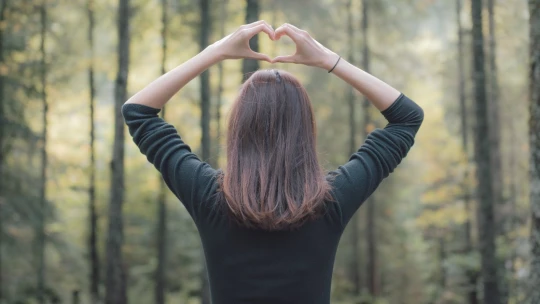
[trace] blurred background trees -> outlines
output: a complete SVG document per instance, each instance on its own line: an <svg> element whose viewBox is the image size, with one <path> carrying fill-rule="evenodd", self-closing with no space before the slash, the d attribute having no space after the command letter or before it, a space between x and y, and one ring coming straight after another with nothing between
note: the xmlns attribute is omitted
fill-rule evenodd
<svg viewBox="0 0 540 304"><path fill-rule="evenodd" d="M536 0L466 0L444 1L420 0L333 0L329 1L241 0L0 0L0 303L209 303L205 266L196 228L180 203L167 192L160 177L127 137L119 109L126 99L162 73L184 61L244 23L264 19L276 27L287 21L307 30L324 45L391 84L419 103L425 109L425 122L408 157L357 214L342 239L335 264L331 303L540 303L540 210L540 163L538 141L540 62L540 2ZM175 96L162 113L200 157L217 167L225 165L224 142L227 112L245 76L259 68L282 68L301 78L309 93L316 110L320 159L328 171L344 163L372 129L384 126L384 119L358 93L325 71L301 66L231 59L213 67ZM287 36L274 43L262 34L250 42L253 49L274 56L294 53L295 46Z"/></svg>

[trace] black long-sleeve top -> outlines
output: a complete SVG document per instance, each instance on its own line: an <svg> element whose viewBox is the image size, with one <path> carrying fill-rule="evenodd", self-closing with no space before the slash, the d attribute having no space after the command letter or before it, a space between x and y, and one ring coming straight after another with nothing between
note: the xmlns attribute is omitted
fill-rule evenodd
<svg viewBox="0 0 540 304"><path fill-rule="evenodd" d="M197 226L203 245L208 271L213 304L236 304L249 303L264 304L291 303L328 304L330 300L330 291L333 268L338 243L346 225L359 207L375 190L383 179L393 171L407 154L414 142L414 138L423 120L423 110L414 102L402 94L389 108L382 112L388 123L384 129L377 129L370 133L365 142L346 164L333 171L329 172L334 202L329 202L324 215L294 230L273 232L244 228L226 218L228 214L213 207L215 194L217 189L216 170L196 156L178 134L175 128L157 116L160 110L138 104L127 104L123 106L123 114L134 141L146 157L161 173L167 185L186 208Z"/></svg>

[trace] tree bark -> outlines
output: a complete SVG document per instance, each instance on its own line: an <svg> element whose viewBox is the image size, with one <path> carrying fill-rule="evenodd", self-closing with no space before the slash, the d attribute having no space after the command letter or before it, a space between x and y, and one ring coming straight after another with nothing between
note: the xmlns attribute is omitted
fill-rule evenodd
<svg viewBox="0 0 540 304"><path fill-rule="evenodd" d="M127 85L129 69L129 59L130 43L129 28L130 0L119 0L118 15L118 70L115 85L115 128L113 152L113 157L111 165L112 172L110 202L109 203L109 227L107 245L106 304L124 304L127 302L126 285L125 279L126 279L125 267L122 256L123 234L123 220L122 207L124 198L124 122L121 111L122 106L126 100L127 96Z"/></svg>
<svg viewBox="0 0 540 304"><path fill-rule="evenodd" d="M479 246L481 257L481 271L484 289L484 303L489 304L496 304L500 303L500 294L498 284L495 236L495 225L494 221L492 172L491 168L492 160L489 138L484 135L489 134L488 111L486 92L484 58L484 39L482 29L482 0L471 0L471 9L473 44L473 58L475 97L475 115L476 119L475 138L475 158L477 166L476 174L478 181L477 192L478 190L478 212Z"/></svg>
<svg viewBox="0 0 540 304"><path fill-rule="evenodd" d="M530 58L530 68L529 72L530 82L530 107L529 132L531 171L530 191L531 213L532 220L531 233L531 257L530 278L529 303L540 303L540 271L540 136L540 34L540 0L529 0L529 8Z"/></svg>
<svg viewBox="0 0 540 304"><path fill-rule="evenodd" d="M447 276L445 266L444 268L444 263L446 259L446 249L444 235L443 235L439 237L439 265L440 279L439 277L440 283L439 281L440 286L443 291L446 289L447 280Z"/></svg>
<svg viewBox="0 0 540 304"><path fill-rule="evenodd" d="M72 304L79 304L80 302L80 291L78 290L73 290L72 293ZM91 303L95 303L97 302L93 302Z"/></svg>
<svg viewBox="0 0 540 304"><path fill-rule="evenodd" d="M501 134L500 129L501 122L498 79L498 72L496 58L496 48L495 25L494 17L495 13L495 9L494 0L487 0L488 20L489 36L488 43L489 53L488 51L489 74L489 97L488 108L489 112L488 121L490 134L488 133L492 156L491 162L492 171L491 178L492 176L494 206L498 206L498 211L495 216L496 227L499 227L496 231L496 236L506 237L508 226L508 219L507 211L504 207L505 202L503 196L503 190L504 184L502 179L503 175L502 159L500 143ZM507 257L501 256L497 256L498 262L499 287L502 303L508 303L508 283L506 279L506 271L505 264Z"/></svg>
<svg viewBox="0 0 540 304"><path fill-rule="evenodd" d="M4 95L4 76L0 72L0 179L4 179L4 142L5 134L4 119L5 115L4 110L4 104L5 100ZM2 214L3 214L2 210L4 202L4 195L3 183L0 183L0 303L4 302L3 265L3 246L4 224ZM0 65L4 65L4 27L0 27ZM0 24L4 24L6 17L7 0L0 0Z"/></svg>
<svg viewBox="0 0 540 304"><path fill-rule="evenodd" d="M99 258L97 246L97 221L98 219L96 207L96 185L95 180L96 176L95 163L95 91L94 68L94 39L93 32L95 27L94 6L94 0L88 0L87 5L87 15L89 24L88 31L88 45L90 53L90 61L88 69L89 91L90 128L90 179L88 192L89 202L89 234L88 238L90 275L89 280L90 286L90 297L93 303L97 303L99 299L99 279L100 275L99 270Z"/></svg>
<svg viewBox="0 0 540 304"><path fill-rule="evenodd" d="M157 212L157 263L155 276L155 304L164 304L166 301L165 291L166 285L165 271L167 263L166 247L167 231L167 214L166 199L167 189L163 178L159 175L158 209ZM165 74L166 72L167 51L168 43L167 37L168 31L168 13L167 15L168 4L168 0L161 0L161 4L162 12L161 16L162 26L161 33L162 47L161 74ZM161 114L163 119L165 119L165 107L163 107Z"/></svg>
<svg viewBox="0 0 540 304"><path fill-rule="evenodd" d="M350 231L352 254L349 271L350 279L353 285L353 296L360 296L361 292L361 269L360 271L361 260L359 228L359 214L357 213L351 218L350 227ZM357 128L355 118L355 98L353 88L348 86L349 137L349 149L348 154L353 153L357 150L356 135ZM347 31L349 48L348 57L348 62L354 62L354 32L353 23L352 0L349 0L346 5L345 9L347 10Z"/></svg>
<svg viewBox="0 0 540 304"><path fill-rule="evenodd" d="M202 140L201 144L202 154L203 161L209 161L210 157L210 114L210 79L209 70L205 70L200 76L200 95L201 101L200 105L201 109L201 118ZM200 12L201 16L200 35L200 51L204 50L209 44L209 40L211 24L210 13L210 0L200 0Z"/></svg>
<svg viewBox="0 0 540 304"><path fill-rule="evenodd" d="M247 3L246 8L246 12L245 23L248 24L259 20L259 0L246 0ZM249 78L252 73L258 70L260 66L258 60L252 59L243 59L242 64L243 81ZM259 44L258 35L256 35L250 39L249 44L251 49L256 52L259 52Z"/></svg>
<svg viewBox="0 0 540 304"><path fill-rule="evenodd" d="M500 107L498 81L498 72L496 60L496 42L495 33L494 10L494 0L487 0L489 32L489 50L488 54L489 70L489 100L488 104L489 114L489 119L490 143L492 154L492 167L493 187L495 203L496 206L500 206L504 203L502 190L503 186L502 175L503 177L501 156L500 139L501 135L500 128L500 123L501 119L500 114ZM500 220L502 220L502 215L499 214ZM502 227L505 225L500 225L498 226ZM500 232L504 234L504 230Z"/></svg>
<svg viewBox="0 0 540 304"><path fill-rule="evenodd" d="M221 130L221 112L223 93L224 88L223 83L224 74L223 67L223 63L221 60L218 64L218 89L217 93L216 116L216 120L217 128L216 133L215 166L219 167L220 146ZM228 0L221 0L220 17L220 37L225 37L225 22L228 16L227 11Z"/></svg>
<svg viewBox="0 0 540 304"><path fill-rule="evenodd" d="M461 17L462 5L461 0L456 0L456 12L458 32L458 84L460 111L462 147L467 158L467 162L469 162L469 126L467 120L468 116L465 91L465 87L463 39L463 33ZM465 237L465 252L468 254L472 254L474 249L472 239L472 227L471 220L472 216L471 211L471 197L470 190L468 186L469 175L470 173L468 164L467 167L462 185L463 189L463 196L466 219L464 223ZM477 285L478 274L472 269L467 269L466 272L467 280L467 284L466 288L467 292L467 299L469 304L478 304Z"/></svg>
<svg viewBox="0 0 540 304"><path fill-rule="evenodd" d="M377 275L377 252L376 229L375 217L376 215L376 204L375 197L373 194L366 203L367 205L367 219L366 223L368 260L367 266L368 282L368 288L369 292L372 297L378 297ZM370 50L368 34L369 26L369 0L362 0L362 23L363 45L363 67L366 72L370 72ZM371 122L370 111L371 105L368 99L364 98L363 106L364 120L364 139L367 139L369 132Z"/></svg>
<svg viewBox="0 0 540 304"><path fill-rule="evenodd" d="M37 248L37 299L40 304L45 303L45 257L46 235L45 230L47 218L46 186L47 180L47 170L48 162L47 147L48 125L47 117L48 113L47 86L46 42L47 24L47 1L44 0L40 7L40 20L41 24L40 43L41 65L40 70L41 94L43 111L42 112L42 125L43 127L41 137L42 137L41 158L41 176L39 214L39 221L36 234Z"/></svg>
<svg viewBox="0 0 540 304"><path fill-rule="evenodd" d="M201 120L202 139L201 137L201 152L203 161L209 162L211 150L210 141L210 79L209 70L205 70L200 76ZM210 11L210 0L200 0L200 12L201 16L200 35L200 49L201 51L209 45L209 39L211 26ZM203 268L201 272L201 298L201 304L210 304L210 293L206 268L206 263L204 263L204 254L202 254L203 260Z"/></svg>

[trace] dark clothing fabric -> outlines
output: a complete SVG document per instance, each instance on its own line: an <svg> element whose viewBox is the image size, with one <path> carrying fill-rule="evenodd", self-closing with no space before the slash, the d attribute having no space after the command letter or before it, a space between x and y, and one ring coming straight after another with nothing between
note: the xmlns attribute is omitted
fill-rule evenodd
<svg viewBox="0 0 540 304"><path fill-rule="evenodd" d="M365 142L346 164L329 173L335 202L328 202L325 214L293 231L271 232L241 227L229 218L227 214L216 208L213 200L217 189L216 170L206 163L200 161L178 134L175 128L157 116L160 110L137 104L126 104L123 108L123 115L135 143L160 172L169 188L184 205L196 224L201 238L207 263L213 304L234 304L251 303L262 304L293 303L328 304L330 300L330 290L334 261L338 243L346 225L359 207L375 190L383 179L395 169L413 145L415 135L423 120L423 111L419 106L402 94L389 108L382 112L388 123L384 129L377 129L370 133Z"/></svg>

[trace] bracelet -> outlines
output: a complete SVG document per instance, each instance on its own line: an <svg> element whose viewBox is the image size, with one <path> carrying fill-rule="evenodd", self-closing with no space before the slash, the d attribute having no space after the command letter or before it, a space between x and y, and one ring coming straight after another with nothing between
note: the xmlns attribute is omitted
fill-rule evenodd
<svg viewBox="0 0 540 304"><path fill-rule="evenodd" d="M329 73L331 73L335 68L339 62L341 58L341 56L339 56L339 57L335 64L328 72Z"/></svg>

